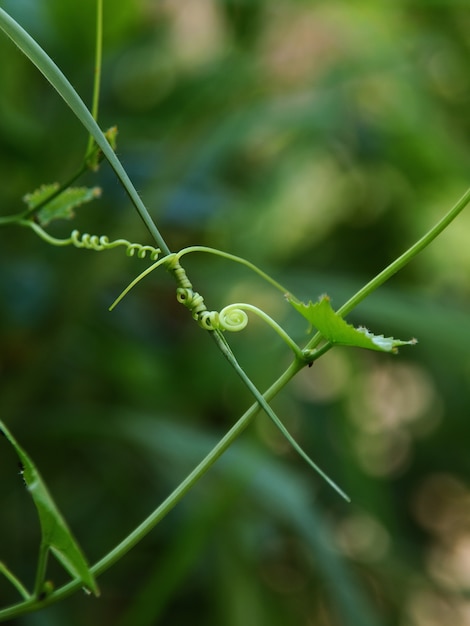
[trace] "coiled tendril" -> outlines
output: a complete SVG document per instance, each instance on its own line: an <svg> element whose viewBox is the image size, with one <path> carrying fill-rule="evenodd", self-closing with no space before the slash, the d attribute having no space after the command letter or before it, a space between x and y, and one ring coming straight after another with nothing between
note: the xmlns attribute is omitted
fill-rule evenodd
<svg viewBox="0 0 470 626"><path fill-rule="evenodd" d="M179 287L177 290L177 300L187 308L189 309L193 317L204 330L216 330L236 332L243 330L248 325L248 315L242 310L233 305L229 305L223 308L220 312L208 310L201 295L190 288Z"/></svg>
<svg viewBox="0 0 470 626"><path fill-rule="evenodd" d="M176 292L177 300L191 312L193 318L203 329L211 331L219 330L237 332L242 330L248 325L248 316L246 311L255 314L266 322L286 343L293 351L297 358L301 361L311 361L311 356L309 352L304 354L300 348L283 329L272 318L257 307L246 303L234 303L225 307L220 311L209 311L205 304L203 296L194 290L192 284L179 260L181 252L167 255L156 262L135 278L113 303L110 308L111 311L136 284L160 265L164 265L169 272L173 274L178 285Z"/></svg>
<svg viewBox="0 0 470 626"><path fill-rule="evenodd" d="M242 330L247 326L248 320L247 314L242 310L231 305L226 307L220 311L209 311L206 306L202 295L193 290L192 284L189 279L184 269L179 263L179 259L176 256L172 261L169 269L174 275L179 286L176 291L177 300L187 308L191 313L194 320L205 330L216 330L237 332Z"/></svg>
<svg viewBox="0 0 470 626"><path fill-rule="evenodd" d="M97 251L101 251L107 249L111 249L118 246L126 246L126 255L131 256L135 255L139 258L145 258L148 254L151 260L157 260L161 249L148 245L144 245L137 243L132 243L125 239L117 239L110 242L108 237L104 235L100 236L84 233L82 236L78 230L74 230L71 234L70 243L78 248L84 248Z"/></svg>
<svg viewBox="0 0 470 626"><path fill-rule="evenodd" d="M69 239L59 239L51 235L47 232L38 224L32 220L23 220L19 222L22 226L26 226L33 229L38 236L51 245L60 246L73 245L78 248L97 251L101 251L114 248L118 246L125 246L127 256L136 256L142 259L149 255L150 259L156 261L161 251L161 250L150 245L144 245L137 243L132 243L125 239L117 239L110 242L108 237L104 235L100 236L84 233L82 236L78 230L73 230Z"/></svg>

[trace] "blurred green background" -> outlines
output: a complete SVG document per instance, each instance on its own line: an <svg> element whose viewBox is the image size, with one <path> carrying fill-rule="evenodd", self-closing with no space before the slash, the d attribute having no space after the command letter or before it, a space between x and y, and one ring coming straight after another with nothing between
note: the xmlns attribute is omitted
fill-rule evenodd
<svg viewBox="0 0 470 626"><path fill-rule="evenodd" d="M436 222L468 187L470 159L470 13L468 3L456 0L339 1L193 0L105 0L104 62L100 126L119 125L118 153L171 249L198 244L217 247L255 262L306 301L328 292L336 308ZM350 315L350 321L402 339L417 336L419 344L393 356L337 348L299 375L272 405L311 456L351 495L352 505L343 501L295 455L264 415L168 517L124 559L100 578L102 598L93 600L80 593L44 611L10 622L20 626L197 624L207 626L419 626L470 626L470 454L469 387L470 215L467 210L439 240ZM106 309L119 293L149 262L126 257L121 249L103 254L48 246L28 230L13 226L0 228L0 414L21 443L31 453L91 562L98 560L160 503L252 402L212 342L175 300L173 283L162 269L148 277L111 313ZM48 84L5 36L0 39L0 216L22 210L22 196L44 183L67 180L81 164L87 135ZM40 42L89 103L92 92L95 4L92 0L1 0L0 4ZM199 255L186 258L188 273L212 309L241 299L264 308L300 342L307 341L306 327L279 295L247 271L218 258ZM0 442L0 556L27 585L33 584L39 532L33 506L19 479L16 458L5 442ZM72 229L150 243L149 236L109 168L82 180L103 187L103 198L78 210L75 221L51 225L53 235L67 237ZM228 337L239 360L261 389L272 383L291 360L287 347L255 319L244 333ZM0 579L0 607L19 600L6 579ZM51 562L50 575L59 584L66 575Z"/></svg>

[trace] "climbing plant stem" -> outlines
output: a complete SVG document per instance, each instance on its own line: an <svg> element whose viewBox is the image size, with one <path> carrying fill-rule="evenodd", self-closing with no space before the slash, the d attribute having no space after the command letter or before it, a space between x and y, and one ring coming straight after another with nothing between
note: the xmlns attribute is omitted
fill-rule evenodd
<svg viewBox="0 0 470 626"><path fill-rule="evenodd" d="M383 284L404 267L419 253L427 247L441 233L442 233L470 202L470 188L469 188L443 218L436 223L428 232L357 292L344 304L336 312L344 317L350 312L361 302L374 291ZM308 343L306 349L314 349L321 343L322 337L320 333L316 333Z"/></svg>

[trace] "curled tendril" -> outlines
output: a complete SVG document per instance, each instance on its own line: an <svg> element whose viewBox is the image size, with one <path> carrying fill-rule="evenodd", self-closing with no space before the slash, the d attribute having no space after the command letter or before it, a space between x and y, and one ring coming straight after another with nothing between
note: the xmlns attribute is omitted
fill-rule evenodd
<svg viewBox="0 0 470 626"><path fill-rule="evenodd" d="M207 330L216 330L236 332L243 330L247 326L248 320L248 315L242 310L233 305L229 305L220 311L209 311L206 306L203 298L199 293L187 288L179 287L177 290L177 300L187 308L189 309L193 317L201 327Z"/></svg>
<svg viewBox="0 0 470 626"><path fill-rule="evenodd" d="M181 265L175 255L167 262L168 269L173 273L177 283L179 287L187 291L192 291L192 284L187 276L185 269Z"/></svg>
<svg viewBox="0 0 470 626"><path fill-rule="evenodd" d="M227 330L233 332L237 332L242 330L248 325L248 316L246 312L235 305L228 305L221 310L218 314L218 320L217 318L218 325L221 330Z"/></svg>
<svg viewBox="0 0 470 626"><path fill-rule="evenodd" d="M97 251L101 251L107 249L111 249L118 246L126 246L126 255L131 256L135 255L139 258L144 258L148 255L153 260L157 260L161 249L148 245L144 245L136 243L132 243L124 239L117 239L110 242L108 237L104 235L100 236L84 233L82 236L78 230L74 230L71 234L70 243L78 248L84 248Z"/></svg>
<svg viewBox="0 0 470 626"><path fill-rule="evenodd" d="M176 291L176 296L178 301L190 310L194 319L198 320L200 315L204 312L207 312L207 308L204 302L203 298L199 293L195 292L190 288L179 287Z"/></svg>
<svg viewBox="0 0 470 626"><path fill-rule="evenodd" d="M125 239L118 239L110 241L106 235L99 236L86 233L82 235L78 230L74 230L68 239L59 239L52 236L48 233L38 224L32 220L23 220L19 222L22 226L30 227L38 236L51 245L60 246L73 245L78 248L84 248L90 250L101 251L114 248L118 246L126 246L126 255L131 256L135 255L139 258L144 258L148 255L151 260L157 260L161 250L150 245L144 245L137 243L132 243Z"/></svg>

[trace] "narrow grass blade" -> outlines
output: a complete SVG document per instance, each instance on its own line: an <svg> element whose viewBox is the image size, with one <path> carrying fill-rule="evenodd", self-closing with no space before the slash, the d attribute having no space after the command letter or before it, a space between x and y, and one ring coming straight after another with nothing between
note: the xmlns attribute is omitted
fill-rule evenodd
<svg viewBox="0 0 470 626"><path fill-rule="evenodd" d="M51 496L43 480L30 457L16 441L3 422L0 420L0 430L15 450L21 463L23 479L36 507L40 523L42 538L42 548L49 549L69 573L73 577L80 580L85 588L92 591L95 595L99 595L98 587L82 552Z"/></svg>

